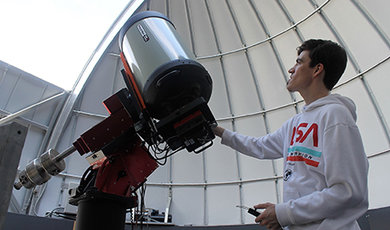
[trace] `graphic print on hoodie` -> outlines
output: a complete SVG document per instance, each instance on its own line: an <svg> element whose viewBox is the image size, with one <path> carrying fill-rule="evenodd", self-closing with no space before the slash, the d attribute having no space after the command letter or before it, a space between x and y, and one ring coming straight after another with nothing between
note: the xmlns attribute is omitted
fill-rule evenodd
<svg viewBox="0 0 390 230"><path fill-rule="evenodd" d="M312 123L309 127L309 123L303 122L298 125L297 127L293 127L293 130L290 143L290 148L288 148L287 162L296 161L302 161L309 165L314 167L318 167L319 163L319 159L321 156L322 152L312 149L318 146L318 123ZM308 137L312 138L313 148L309 146L308 147L302 146L295 146L294 143L303 143Z"/></svg>

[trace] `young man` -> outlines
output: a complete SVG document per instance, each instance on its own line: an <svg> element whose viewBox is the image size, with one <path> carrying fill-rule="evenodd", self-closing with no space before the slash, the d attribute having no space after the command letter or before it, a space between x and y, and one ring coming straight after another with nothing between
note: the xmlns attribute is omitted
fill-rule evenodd
<svg viewBox="0 0 390 230"><path fill-rule="evenodd" d="M318 229L327 230L346 229L351 230L360 229L356 220L365 213L368 207L367 177L368 169L368 163L359 131L356 125L356 108L351 99L330 92L345 70L347 59L345 50L334 42L322 40L307 40L298 49L298 57L294 66L288 71L291 75L287 85L289 91L296 91L301 94L306 104L301 112L290 119L277 131L262 137L254 137L246 136L230 131L218 126L214 130L215 134L223 139L220 142L244 154L261 159L284 158L284 175L283 204L261 203L253 207L265 210L254 220L270 229L279 229L283 226L288 226L288 229Z"/></svg>

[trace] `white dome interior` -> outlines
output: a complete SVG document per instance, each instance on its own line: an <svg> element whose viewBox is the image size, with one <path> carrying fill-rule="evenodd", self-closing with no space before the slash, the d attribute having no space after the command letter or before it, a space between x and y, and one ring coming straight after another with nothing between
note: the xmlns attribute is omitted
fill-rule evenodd
<svg viewBox="0 0 390 230"><path fill-rule="evenodd" d="M49 102L35 108L18 118L18 121L28 125L29 129L19 166L20 170L31 160L48 149L54 148L61 152L71 145L84 132L109 115L101 102L125 86L120 71L123 67L119 56L118 31L127 19L135 12L150 10L161 12L170 19L196 58L209 72L213 81L213 91L209 105L220 126L249 135L260 136L275 131L289 118L300 111L304 103L300 95L296 93L289 93L285 88L288 77L288 69L294 65L296 57L296 48L305 40L313 38L330 39L342 45L347 50L348 64L345 73L333 91L352 98L357 105L358 123L370 165L369 176L369 195L370 209L390 206L388 197L390 186L385 175L389 174L390 150L390 112L388 87L390 67L390 22L388 14L390 2L375 0L278 0L274 1L260 0L201 0L197 1L179 0L152 0L148 1L131 1L108 32L81 73L72 91L68 93L56 86L40 81L5 63L0 63L0 108L3 115L11 114L51 96L65 92ZM219 139L215 139L213 146L198 154L181 151L169 158L165 166L160 167L147 179L145 206L163 212L168 209L176 225L224 225L253 223L253 217L238 209L236 205L250 206L263 202L282 202L283 164L281 160L257 160L240 154L231 149L221 145ZM23 209L29 208L29 214L43 215L49 211L67 205L67 190L73 183L77 183L88 166L86 159L75 153L67 158L65 171L37 189L37 194L25 189L13 191L13 203Z"/></svg>

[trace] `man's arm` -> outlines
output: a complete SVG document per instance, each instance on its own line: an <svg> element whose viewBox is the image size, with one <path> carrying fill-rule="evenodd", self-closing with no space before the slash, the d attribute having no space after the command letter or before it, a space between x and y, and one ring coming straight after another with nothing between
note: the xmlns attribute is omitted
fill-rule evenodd
<svg viewBox="0 0 390 230"><path fill-rule="evenodd" d="M262 137L256 137L243 135L217 126L214 130L215 135L221 137L221 143L230 147L246 155L257 158L262 159L275 159L283 157L283 143L285 142L284 137L282 134L284 131L280 129L273 133Z"/></svg>

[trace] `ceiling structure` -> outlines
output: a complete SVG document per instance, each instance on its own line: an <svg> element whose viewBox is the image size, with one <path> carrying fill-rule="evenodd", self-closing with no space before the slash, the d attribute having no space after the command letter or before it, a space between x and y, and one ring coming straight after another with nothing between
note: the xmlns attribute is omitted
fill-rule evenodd
<svg viewBox="0 0 390 230"><path fill-rule="evenodd" d="M390 185L383 182L390 171L387 165L390 160L390 112L388 86L390 67L390 22L387 10L390 6L390 2L377 0L205 0L161 0L139 1L130 2L105 36L82 71L72 91L68 93L57 88L45 98L42 85L36 89L28 85L23 86L35 91L42 91L41 96L33 98L31 102L23 104L17 93L1 90L0 105L4 113L13 113L30 104L60 93L68 97L50 106L50 112L56 119L45 119L24 115L20 118L30 124L28 136L20 164L20 168L48 148L54 148L61 152L68 147L85 131L109 115L101 102L125 86L120 73L123 67L119 57L118 31L130 16L136 12L150 10L161 12L170 19L185 42L196 58L209 72L213 81L213 91L209 105L220 126L249 135L261 136L276 130L289 118L300 111L304 103L299 94L288 92L285 88L288 77L288 69L295 64L296 48L305 40L312 38L331 39L345 47L348 57L347 69L333 92L345 95L353 99L357 105L358 123L370 165L369 178L369 194L370 208L390 206L387 195L390 191ZM170 212L174 223L180 225L221 225L253 223L253 217L238 209L236 205L252 205L264 202L282 202L282 160L255 160L221 145L216 138L213 146L198 154L181 151L170 157L164 166L160 167L151 175L146 184L145 204L147 208ZM87 161L76 153L66 158L66 170L37 189L35 193L26 190L14 191L13 198L14 210L27 211L31 214L43 215L49 211L67 206L67 189L77 183L88 166ZM11 72L3 71L0 80L0 87L4 87ZM43 128L28 122L45 124ZM9 108L13 99L17 107ZM32 110L37 112L43 110L39 107ZM12 87L22 87L14 82Z"/></svg>

